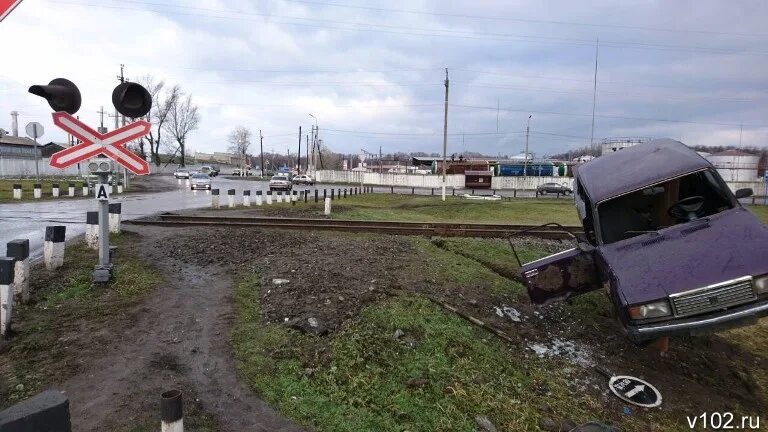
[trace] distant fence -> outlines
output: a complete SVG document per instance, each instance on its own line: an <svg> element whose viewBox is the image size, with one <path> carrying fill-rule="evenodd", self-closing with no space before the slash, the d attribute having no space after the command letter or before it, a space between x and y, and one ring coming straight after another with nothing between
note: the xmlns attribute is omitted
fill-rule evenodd
<svg viewBox="0 0 768 432"><path fill-rule="evenodd" d="M19 177L31 177L36 176L35 159L19 158L0 157L0 177L6 177L10 176ZM67 176L78 175L79 171L77 165L72 166L64 169L59 169L51 167L49 163L49 158L42 158L38 160L39 173L43 176ZM83 172L87 171L87 167L81 164L81 169Z"/></svg>
<svg viewBox="0 0 768 432"><path fill-rule="evenodd" d="M438 175L429 175L367 172L351 171L340 171L322 170L316 172L315 181L320 182L346 183L355 184L363 183L367 185L401 186L431 188L438 188L442 186L442 176ZM464 188L464 174L453 174L446 176L446 187Z"/></svg>

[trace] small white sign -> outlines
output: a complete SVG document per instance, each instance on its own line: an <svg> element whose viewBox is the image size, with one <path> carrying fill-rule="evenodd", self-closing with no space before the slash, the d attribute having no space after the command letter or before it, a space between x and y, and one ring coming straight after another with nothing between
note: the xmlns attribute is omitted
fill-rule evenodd
<svg viewBox="0 0 768 432"><path fill-rule="evenodd" d="M98 200L109 200L109 192L110 188L108 184L96 184L94 190L95 198Z"/></svg>

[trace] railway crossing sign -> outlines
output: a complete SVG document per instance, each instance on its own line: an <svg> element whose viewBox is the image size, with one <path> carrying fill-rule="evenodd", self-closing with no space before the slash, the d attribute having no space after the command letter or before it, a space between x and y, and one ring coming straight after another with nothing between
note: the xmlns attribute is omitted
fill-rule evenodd
<svg viewBox="0 0 768 432"><path fill-rule="evenodd" d="M53 112L53 120L55 125L79 139L82 143L56 153L51 156L50 165L56 168L64 168L98 155L103 154L137 175L144 175L149 174L149 164L137 155L124 148L125 144L149 133L151 126L149 122L142 120L134 122L104 134L94 130L67 112Z"/></svg>
<svg viewBox="0 0 768 432"><path fill-rule="evenodd" d="M20 4L22 0L0 0L0 22L8 15L12 12L14 8Z"/></svg>
<svg viewBox="0 0 768 432"><path fill-rule="evenodd" d="M609 387L614 394L621 399L629 403L643 407L651 408L659 406L662 401L662 397L660 393L654 386L647 382L638 378L629 376L612 376L609 381Z"/></svg>

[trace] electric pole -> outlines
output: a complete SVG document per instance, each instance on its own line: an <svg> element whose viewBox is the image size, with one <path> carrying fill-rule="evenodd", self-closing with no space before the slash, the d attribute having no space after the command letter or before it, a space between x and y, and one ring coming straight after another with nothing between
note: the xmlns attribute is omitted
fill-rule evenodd
<svg viewBox="0 0 768 432"><path fill-rule="evenodd" d="M305 173L309 174L309 160L310 162L309 153L309 134L306 134L305 137L306 138L305 153L306 162L305 167Z"/></svg>
<svg viewBox="0 0 768 432"><path fill-rule="evenodd" d="M449 69L445 68L445 98L444 119L443 154L442 179L442 200L445 201L446 199L446 165L447 145L448 113L448 105L449 87L448 70Z"/></svg>
<svg viewBox="0 0 768 432"><path fill-rule="evenodd" d="M297 173L301 175L301 163L300 158L302 135L302 129L300 125L299 127L298 142L297 163Z"/></svg>
<svg viewBox="0 0 768 432"><path fill-rule="evenodd" d="M598 66L599 44L599 37L596 41L596 47L594 76L593 91L593 105L591 126L590 143L590 149L592 148L594 141L594 128L595 120L596 98L596 92L597 78Z"/></svg>
<svg viewBox="0 0 768 432"><path fill-rule="evenodd" d="M532 115L529 115L527 122L526 133L526 142L524 160L524 178L527 178L527 167L528 163L529 147L529 142L530 120L532 116Z"/></svg>
<svg viewBox="0 0 768 432"><path fill-rule="evenodd" d="M99 112L98 110L97 113L100 114L100 133L104 133L107 131L103 130L104 128L104 114L105 114L103 105L102 107L101 105Z"/></svg>
<svg viewBox="0 0 768 432"><path fill-rule="evenodd" d="M263 131L259 130L260 136L260 149L261 169L261 173L262 179L264 176L264 164L263 145L263 137L262 132Z"/></svg>

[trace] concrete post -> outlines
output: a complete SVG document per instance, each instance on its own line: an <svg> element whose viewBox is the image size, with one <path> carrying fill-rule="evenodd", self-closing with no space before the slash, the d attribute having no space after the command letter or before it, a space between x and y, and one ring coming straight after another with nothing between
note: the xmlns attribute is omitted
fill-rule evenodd
<svg viewBox="0 0 768 432"><path fill-rule="evenodd" d="M228 195L228 207L230 208L234 208L235 206L235 193L236 193L235 189L229 189L227 193Z"/></svg>
<svg viewBox="0 0 768 432"><path fill-rule="evenodd" d="M183 423L183 410L182 393L178 390L170 390L161 394L161 432L183 432L184 428Z"/></svg>
<svg viewBox="0 0 768 432"><path fill-rule="evenodd" d="M7 432L45 431L50 432L71 432L71 424L68 399L62 392L54 390L47 390L16 404L0 412L0 431Z"/></svg>
<svg viewBox="0 0 768 432"><path fill-rule="evenodd" d="M22 188L21 184L14 184L13 187L13 198L16 199L21 199L22 197Z"/></svg>
<svg viewBox="0 0 768 432"><path fill-rule="evenodd" d="M347 198L347 188L344 188L343 193L343 198Z"/></svg>
<svg viewBox="0 0 768 432"><path fill-rule="evenodd" d="M42 194L41 188L41 184L38 183L34 184L33 195L33 197L36 199L40 199Z"/></svg>
<svg viewBox="0 0 768 432"><path fill-rule="evenodd" d="M303 190L304 202L305 203L309 202L308 201L309 190L305 190L304 192Z"/></svg>
<svg viewBox="0 0 768 432"><path fill-rule="evenodd" d="M325 188L323 191L323 200L324 202L327 196L327 191Z"/></svg>
<svg viewBox="0 0 768 432"><path fill-rule="evenodd" d="M117 184L117 192L118 194L123 193L124 189L123 183L122 181L118 181Z"/></svg>
<svg viewBox="0 0 768 432"><path fill-rule="evenodd" d="M341 199L342 195L342 191L341 188L338 188L337 193L337 198L340 199Z"/></svg>
<svg viewBox="0 0 768 432"><path fill-rule="evenodd" d="M46 229L44 247L44 259L45 265L48 270L53 270L62 266L64 262L65 240L66 226L47 226Z"/></svg>
<svg viewBox="0 0 768 432"><path fill-rule="evenodd" d="M319 193L318 189L315 189L314 192L314 202L317 203L318 201L318 197Z"/></svg>
<svg viewBox="0 0 768 432"><path fill-rule="evenodd" d="M391 191L391 194L394 194L394 187L392 186L390 187Z"/></svg>
<svg viewBox="0 0 768 432"><path fill-rule="evenodd" d="M109 203L109 232L115 234L121 233L121 203Z"/></svg>
<svg viewBox="0 0 768 432"><path fill-rule="evenodd" d="M334 200L335 196L335 189L331 189L330 199L333 200Z"/></svg>
<svg viewBox="0 0 768 432"><path fill-rule="evenodd" d="M60 186L58 183L54 183L53 185L52 183L52 196L55 197L59 197L60 193Z"/></svg>
<svg viewBox="0 0 768 432"><path fill-rule="evenodd" d="M12 288L14 277L14 259L9 257L0 257L0 336L8 337L10 331L13 302L12 293Z"/></svg>
<svg viewBox="0 0 768 432"><path fill-rule="evenodd" d="M15 260L14 269L13 292L15 298L26 304L29 300L29 239L16 239L7 243L6 256Z"/></svg>
<svg viewBox="0 0 768 432"><path fill-rule="evenodd" d="M243 193L243 206L245 207L249 207L251 206L250 199L250 195L251 191L249 190L244 190Z"/></svg>
<svg viewBox="0 0 768 432"><path fill-rule="evenodd" d="M256 192L256 202L257 206L262 206L262 192L263 191L259 190L257 191Z"/></svg>
<svg viewBox="0 0 768 432"><path fill-rule="evenodd" d="M113 183L109 182L107 187L108 187L109 193L111 196L114 192L114 187Z"/></svg>
<svg viewBox="0 0 768 432"><path fill-rule="evenodd" d="M298 198L298 191L294 190L293 189L291 199L293 206L297 202Z"/></svg>
<svg viewBox="0 0 768 432"><path fill-rule="evenodd" d="M81 185L83 198L84 197L87 197L89 194L89 189L87 183L83 182Z"/></svg>
<svg viewBox="0 0 768 432"><path fill-rule="evenodd" d="M75 195L75 183L69 183L68 186L68 196L70 197L74 197Z"/></svg>
<svg viewBox="0 0 768 432"><path fill-rule="evenodd" d="M326 197L324 203L325 203L324 212L325 215L330 215L331 213L331 199L330 197Z"/></svg>
<svg viewBox="0 0 768 432"><path fill-rule="evenodd" d="M276 202L278 203L282 203L282 191L277 191L276 194Z"/></svg>
<svg viewBox="0 0 768 432"><path fill-rule="evenodd" d="M434 196L434 188L431 188L431 195Z"/></svg>
<svg viewBox="0 0 768 432"><path fill-rule="evenodd" d="M89 248L94 250L98 250L99 227L98 224L99 222L98 211L91 211L86 213L86 225L85 238L86 244Z"/></svg>
<svg viewBox="0 0 768 432"><path fill-rule="evenodd" d="M211 206L212 208L217 209L219 208L219 189L212 189L211 192L211 200L212 198Z"/></svg>
<svg viewBox="0 0 768 432"><path fill-rule="evenodd" d="M271 190L266 192L266 203L267 205L271 205L273 201L272 200L272 192Z"/></svg>

